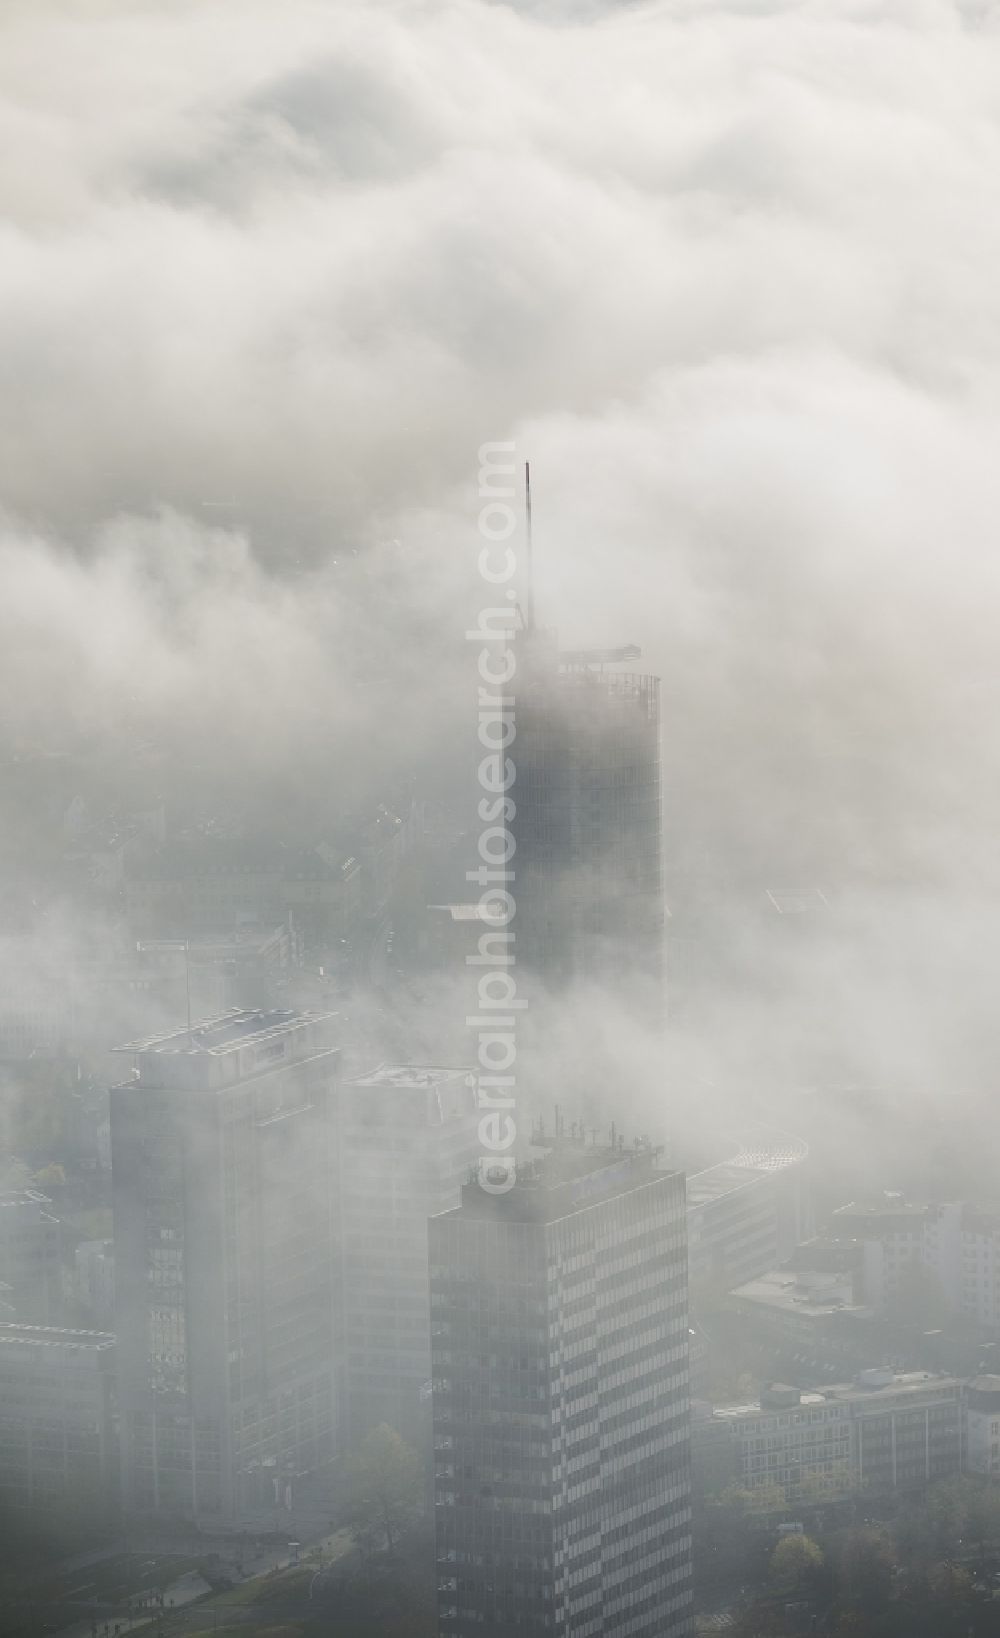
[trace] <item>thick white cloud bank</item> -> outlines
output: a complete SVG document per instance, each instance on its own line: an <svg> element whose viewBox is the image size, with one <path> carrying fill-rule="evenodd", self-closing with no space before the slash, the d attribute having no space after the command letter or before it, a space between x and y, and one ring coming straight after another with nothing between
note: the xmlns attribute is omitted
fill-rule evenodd
<svg viewBox="0 0 1000 1638"><path fill-rule="evenodd" d="M58 740L64 720L114 735L114 696L130 675L129 720L153 729L197 706L204 724L254 722L240 743L295 745L300 700L329 700L333 728L355 747L366 729L356 670L374 644L381 673L445 711L425 634L461 630L474 527L475 450L482 439L514 437L536 472L539 608L571 640L638 641L664 677L670 862L679 880L908 889L920 895L919 943L936 943L937 906L953 905L941 957L874 1007L869 982L886 967L883 931L829 952L793 1020L798 1032L836 969L850 989L840 1003L880 1074L993 1075L989 996L999 975L990 911L1000 884L1000 574L1000 13L984 0L664 0L664 4L486 4L471 0L7 3L0 21L0 574L0 684L7 729ZM775 1033L757 1016L737 1043Z"/></svg>
<svg viewBox="0 0 1000 1638"><path fill-rule="evenodd" d="M153 498L177 505L234 493L274 529L365 528L374 509L440 497L442 482L466 475L471 438L531 422L537 444L549 417L642 414L651 433L674 434L672 415L800 421L789 469L818 442L844 463L863 445L838 485L846 518L886 499L875 433L936 403L948 420L927 435L974 442L996 410L997 39L983 21L949 3L614 6L556 28L530 12L476 3L239 5L41 4L6 9L0 65L0 168L4 495L8 508L72 529ZM763 429L757 450L716 448L712 487L746 491L755 467L772 465ZM879 424L862 440L857 402Z"/></svg>

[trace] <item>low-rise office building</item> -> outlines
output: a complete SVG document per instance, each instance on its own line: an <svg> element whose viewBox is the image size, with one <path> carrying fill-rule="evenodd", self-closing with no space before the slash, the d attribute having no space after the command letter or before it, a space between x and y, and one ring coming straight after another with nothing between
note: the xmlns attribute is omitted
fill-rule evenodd
<svg viewBox="0 0 1000 1638"><path fill-rule="evenodd" d="M880 1315L928 1301L992 1333L1000 1335L1000 1215L984 1212L962 1203L911 1204L896 1193L888 1193L875 1203L849 1204L835 1211L830 1223L836 1235L853 1237L863 1245L864 1300Z"/></svg>
<svg viewBox="0 0 1000 1638"><path fill-rule="evenodd" d="M9 1288L9 1300L19 1321L47 1326L58 1323L63 1315L63 1228L52 1208L53 1200L33 1187L0 1192L0 1281Z"/></svg>
<svg viewBox="0 0 1000 1638"><path fill-rule="evenodd" d="M802 1141L781 1133L755 1132L742 1139L732 1158L687 1177L686 1189L689 1272L693 1294L707 1287L727 1290L765 1272L789 1256L807 1229L808 1207L804 1196L803 1175L809 1147Z"/></svg>
<svg viewBox="0 0 1000 1638"><path fill-rule="evenodd" d="M0 1324L0 1512L10 1517L32 1513L49 1519L70 1512L82 1517L103 1518L113 1506L117 1487L118 1458L114 1416L115 1338L106 1333L12 1324Z"/></svg>
<svg viewBox="0 0 1000 1638"><path fill-rule="evenodd" d="M860 1372L854 1381L807 1393L780 1383L763 1388L757 1402L716 1407L693 1422L694 1467L703 1492L735 1484L751 1493L781 1491L784 1503L829 1501L858 1490L876 1496L935 1482L961 1472L965 1464L965 1386L960 1379L919 1372L897 1374L885 1367ZM728 1451L721 1428L728 1429Z"/></svg>

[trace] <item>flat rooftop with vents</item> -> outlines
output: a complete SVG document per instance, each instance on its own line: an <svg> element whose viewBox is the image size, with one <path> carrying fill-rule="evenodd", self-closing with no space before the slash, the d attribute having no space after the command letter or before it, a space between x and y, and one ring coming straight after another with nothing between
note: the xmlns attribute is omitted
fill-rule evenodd
<svg viewBox="0 0 1000 1638"><path fill-rule="evenodd" d="M397 1088L406 1090L427 1089L445 1084L457 1076L475 1079L474 1072L465 1066L448 1066L394 1063L382 1065L362 1076L352 1078L351 1084L361 1087Z"/></svg>
<svg viewBox="0 0 1000 1638"><path fill-rule="evenodd" d="M334 1036L339 1017L336 1013L306 1012L288 1009L235 1009L217 1017L112 1049L118 1053L131 1056L134 1061L133 1081L152 1087L220 1087L279 1066L331 1051L337 1045Z"/></svg>

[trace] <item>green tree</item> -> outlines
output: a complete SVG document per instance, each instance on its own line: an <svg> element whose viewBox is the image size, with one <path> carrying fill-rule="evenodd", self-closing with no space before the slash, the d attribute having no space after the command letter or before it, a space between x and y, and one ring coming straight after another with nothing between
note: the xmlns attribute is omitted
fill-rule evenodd
<svg viewBox="0 0 1000 1638"><path fill-rule="evenodd" d="M971 1595L972 1577L969 1572L960 1566L949 1563L933 1565L928 1573L927 1580L931 1593L947 1607L953 1609L961 1603L968 1603Z"/></svg>
<svg viewBox="0 0 1000 1638"><path fill-rule="evenodd" d="M419 1513L420 1467L416 1452L388 1425L382 1424L369 1433L349 1465L349 1516L356 1541L363 1551L383 1547L390 1552L394 1550L403 1532Z"/></svg>
<svg viewBox="0 0 1000 1638"><path fill-rule="evenodd" d="M749 1489L734 1484L729 1486L719 1495L717 1504L743 1517L764 1515L787 1510L790 1505L786 1489L775 1481Z"/></svg>
<svg viewBox="0 0 1000 1638"><path fill-rule="evenodd" d="M833 1464L833 1472L821 1475L809 1468L804 1471L799 1487L799 1500L806 1503L819 1505L859 1493L862 1487L858 1481L856 1471L847 1459Z"/></svg>
<svg viewBox="0 0 1000 1638"><path fill-rule="evenodd" d="M964 1534L978 1549L981 1556L985 1558L995 1552L1000 1543L1000 1495L988 1480L970 1474L965 1477L963 1495L965 1518Z"/></svg>
<svg viewBox="0 0 1000 1638"><path fill-rule="evenodd" d="M769 1570L771 1578L777 1588L783 1591L807 1590L814 1587L824 1563L824 1555L818 1544L811 1538L803 1534L787 1535L779 1541L771 1556Z"/></svg>
<svg viewBox="0 0 1000 1638"><path fill-rule="evenodd" d="M867 1627L862 1625L862 1619L857 1611L849 1610L838 1613L833 1631L836 1638L865 1638Z"/></svg>
<svg viewBox="0 0 1000 1638"><path fill-rule="evenodd" d="M924 1567L933 1560L937 1543L934 1525L927 1504L916 1505L910 1504L900 1511L894 1522L893 1533L900 1560L913 1569Z"/></svg>
<svg viewBox="0 0 1000 1638"><path fill-rule="evenodd" d="M926 1516L936 1555L941 1558L955 1556L963 1542L975 1546L984 1558L1000 1548L1000 1495L988 1480L978 1475L968 1474L936 1484L929 1493L926 1506Z"/></svg>
<svg viewBox="0 0 1000 1638"><path fill-rule="evenodd" d="M927 1499L926 1512L929 1526L937 1553L943 1557L955 1551L964 1532L966 1512L964 1480L958 1478L942 1482L932 1487Z"/></svg>
<svg viewBox="0 0 1000 1638"><path fill-rule="evenodd" d="M42 1189L52 1189L59 1190L64 1188L66 1184L66 1176L64 1167L60 1163L52 1162L33 1175L31 1182Z"/></svg>
<svg viewBox="0 0 1000 1638"><path fill-rule="evenodd" d="M854 1530L847 1535L840 1557L838 1568L839 1592L844 1603L869 1613L882 1610L888 1602L892 1592L895 1555L891 1540L882 1529Z"/></svg>

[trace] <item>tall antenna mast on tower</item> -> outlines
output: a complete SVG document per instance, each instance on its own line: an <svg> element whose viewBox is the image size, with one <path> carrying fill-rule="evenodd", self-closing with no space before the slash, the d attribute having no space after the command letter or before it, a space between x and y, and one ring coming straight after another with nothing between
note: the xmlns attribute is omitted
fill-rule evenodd
<svg viewBox="0 0 1000 1638"><path fill-rule="evenodd" d="M526 567L524 604L525 614L525 628L529 631L534 630L534 607L531 498L530 477L530 463L525 461L525 549Z"/></svg>

